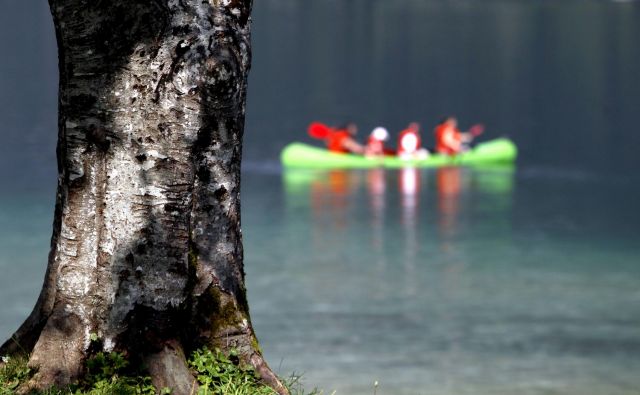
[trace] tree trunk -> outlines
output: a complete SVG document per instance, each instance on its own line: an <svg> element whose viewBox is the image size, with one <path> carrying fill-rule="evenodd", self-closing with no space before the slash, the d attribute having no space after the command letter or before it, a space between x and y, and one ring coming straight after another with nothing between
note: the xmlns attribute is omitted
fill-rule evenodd
<svg viewBox="0 0 640 395"><path fill-rule="evenodd" d="M30 385L39 389L54 385L65 385L82 376L84 362L97 345L90 340L97 335L99 348L124 351L134 359L145 362L156 384L174 386L174 394L188 393L193 381L185 367L184 353L201 346L236 348L244 361L253 365L267 383L283 395L286 391L262 359L250 321L244 283L240 221L240 169L247 75L250 64L250 0L49 0L58 38L60 77L58 159L59 176L52 244L44 286L33 312L13 337L0 348L0 355L31 352L30 365L39 369Z"/></svg>

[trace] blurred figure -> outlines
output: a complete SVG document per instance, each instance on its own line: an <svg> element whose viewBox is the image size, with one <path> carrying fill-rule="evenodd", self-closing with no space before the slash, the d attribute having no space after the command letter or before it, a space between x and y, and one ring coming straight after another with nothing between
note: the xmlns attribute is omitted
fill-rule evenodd
<svg viewBox="0 0 640 395"><path fill-rule="evenodd" d="M376 127L371 133L364 151L366 157L379 157L384 156L385 152L384 142L388 140L389 134L386 128L382 127Z"/></svg>
<svg viewBox="0 0 640 395"><path fill-rule="evenodd" d="M398 140L398 146L397 155L402 159L423 159L428 157L428 151L421 147L421 138L419 132L420 128L419 124L414 122L410 124L405 130L401 131Z"/></svg>
<svg viewBox="0 0 640 395"><path fill-rule="evenodd" d="M324 141L329 151L339 153L349 153L364 154L364 147L355 140L354 138L357 133L357 126L351 122L341 127L334 128L319 122L314 122L308 126L308 133L312 138L320 139Z"/></svg>
<svg viewBox="0 0 640 395"><path fill-rule="evenodd" d="M450 155L455 155L467 150L469 145L475 137L479 135L483 132L484 128L482 125L475 125L466 132L461 132L458 128L458 123L456 117L448 116L441 121L439 125L435 127L436 151L441 154Z"/></svg>
<svg viewBox="0 0 640 395"><path fill-rule="evenodd" d="M353 123L349 123L341 127L331 130L328 136L325 140L325 142L329 151L343 153L349 153L364 154L364 147L355 140L354 138L357 133L357 126Z"/></svg>

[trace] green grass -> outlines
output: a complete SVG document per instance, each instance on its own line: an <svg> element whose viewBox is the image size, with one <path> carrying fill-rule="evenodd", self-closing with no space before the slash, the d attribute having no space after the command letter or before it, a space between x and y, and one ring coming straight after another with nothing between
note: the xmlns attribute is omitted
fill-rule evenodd
<svg viewBox="0 0 640 395"><path fill-rule="evenodd" d="M217 349L212 351L207 349L202 349L194 352L189 361L190 368L196 372L198 381L200 385L198 395L273 395L274 391L260 382L258 377L253 369L247 366L243 366L237 359L237 354L232 351L230 355L226 355Z"/></svg>
<svg viewBox="0 0 640 395"><path fill-rule="evenodd" d="M291 395L324 395L324 391L315 388L309 392L306 391L301 380L303 376L295 373L288 378L284 380L284 384L289 390ZM335 390L334 392L329 395L335 395Z"/></svg>
<svg viewBox="0 0 640 395"><path fill-rule="evenodd" d="M233 351L228 355L218 350L201 349L194 352L189 359L188 363L200 386L197 395L272 395L276 394L271 388L263 384L253 369L240 363L237 354ZM151 378L136 370L132 370L126 358L120 353L106 353L100 352L86 362L87 373L81 381L64 389L53 388L33 395L157 395L151 382ZM27 357L8 358L0 369L0 395L15 395L18 387L30 379L35 372L27 366ZM323 395L322 391L316 389L306 393L300 381L300 376L294 375L283 381L293 395ZM162 395L171 393L170 389L164 389L158 394Z"/></svg>
<svg viewBox="0 0 640 395"><path fill-rule="evenodd" d="M27 367L27 358L22 357L8 359L3 357L4 366L0 367L0 395L8 395L13 394L15 390L20 384L28 379L32 374L31 369Z"/></svg>
<svg viewBox="0 0 640 395"><path fill-rule="evenodd" d="M130 370L128 361L120 353L106 353L100 352L86 362L87 374L80 382L63 389L55 388L39 392L33 392L33 395L156 395L155 389L151 382L151 378ZM0 395L14 395L19 385L29 380L35 372L27 366L27 358L23 357L9 358L0 369ZM165 390L160 394L170 394L169 390Z"/></svg>

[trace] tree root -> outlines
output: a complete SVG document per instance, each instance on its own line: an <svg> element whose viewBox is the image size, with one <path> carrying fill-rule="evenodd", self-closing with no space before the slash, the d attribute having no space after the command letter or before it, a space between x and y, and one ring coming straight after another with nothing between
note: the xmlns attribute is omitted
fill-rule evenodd
<svg viewBox="0 0 640 395"><path fill-rule="evenodd" d="M170 341L158 352L150 355L145 359L145 363L150 374L154 385L159 391L165 388L171 388L174 395L192 395L197 393L198 389L198 383L191 373L188 368L186 358L182 347L177 341Z"/></svg>
<svg viewBox="0 0 640 395"><path fill-rule="evenodd" d="M258 353L254 353L250 358L250 363L256 371L264 383L269 386L280 395L290 395L288 389L284 386L279 378L275 375L271 369L267 364L262 356Z"/></svg>
<svg viewBox="0 0 640 395"><path fill-rule="evenodd" d="M83 326L81 320L77 315L64 312L61 308L50 317L35 345L29 359L28 366L38 372L26 385L31 389L43 390L53 386L63 387L70 384L78 378L82 373L86 355L83 345L84 339Z"/></svg>

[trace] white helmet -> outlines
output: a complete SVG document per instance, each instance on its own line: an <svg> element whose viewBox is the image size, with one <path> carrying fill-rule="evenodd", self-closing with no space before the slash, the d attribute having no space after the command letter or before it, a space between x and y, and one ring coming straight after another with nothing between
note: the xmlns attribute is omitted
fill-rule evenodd
<svg viewBox="0 0 640 395"><path fill-rule="evenodd" d="M386 128L382 127L376 127L372 132L371 134L373 138L379 141L385 141L389 138L389 134Z"/></svg>

